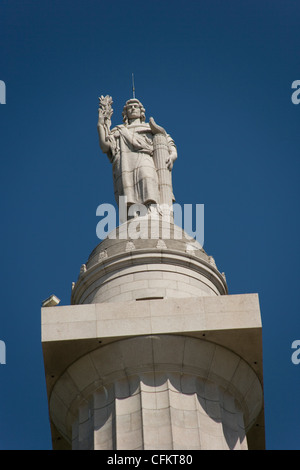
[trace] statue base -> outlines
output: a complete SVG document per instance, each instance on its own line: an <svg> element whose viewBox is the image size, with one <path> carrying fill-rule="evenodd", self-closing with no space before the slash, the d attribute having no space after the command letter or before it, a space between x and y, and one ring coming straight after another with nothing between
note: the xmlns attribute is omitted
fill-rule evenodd
<svg viewBox="0 0 300 470"><path fill-rule="evenodd" d="M162 236L163 223L157 238L134 239L124 236L124 225L118 228L112 238L105 239L94 249L73 287L70 306L42 307L42 339L52 436L54 449L162 450L167 449L264 449L264 429L261 319L257 294L228 295L226 280L218 270L212 257L207 255L201 246L173 224L167 238Z"/></svg>

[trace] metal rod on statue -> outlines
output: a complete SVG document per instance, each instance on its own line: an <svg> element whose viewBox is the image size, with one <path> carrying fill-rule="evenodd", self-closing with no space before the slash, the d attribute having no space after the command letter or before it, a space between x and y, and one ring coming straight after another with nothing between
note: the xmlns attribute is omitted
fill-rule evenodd
<svg viewBox="0 0 300 470"><path fill-rule="evenodd" d="M135 98L135 90L134 79L134 75L132 72L132 86L133 98Z"/></svg>

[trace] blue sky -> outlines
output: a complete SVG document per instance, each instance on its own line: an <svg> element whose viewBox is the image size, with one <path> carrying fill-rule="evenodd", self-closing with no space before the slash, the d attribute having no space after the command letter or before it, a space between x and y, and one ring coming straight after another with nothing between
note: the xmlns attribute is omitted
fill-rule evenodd
<svg viewBox="0 0 300 470"><path fill-rule="evenodd" d="M131 73L135 75L136 95L146 107L146 120L151 116L171 134L178 148L178 158L173 169L173 185L177 203L205 204L205 251L214 257L221 272L225 271L230 294L258 293L262 312L263 337L266 440L268 449L300 449L300 365L291 363L292 341L300 339L299 282L299 210L300 106L291 102L291 83L300 78L300 2L295 0L234 0L161 1L41 0L0 0L0 79L6 83L6 104L0 106L1 268L1 288L0 340L6 343L7 363L0 365L0 449L51 449L51 442L40 332L40 307L43 300L54 293L61 299L61 305L70 304L71 282L76 280L81 266L99 241L96 236L96 208L101 202L114 203L111 169L108 159L98 148L97 121L98 96L110 94L114 101L113 125L120 124L123 104L131 97Z"/></svg>

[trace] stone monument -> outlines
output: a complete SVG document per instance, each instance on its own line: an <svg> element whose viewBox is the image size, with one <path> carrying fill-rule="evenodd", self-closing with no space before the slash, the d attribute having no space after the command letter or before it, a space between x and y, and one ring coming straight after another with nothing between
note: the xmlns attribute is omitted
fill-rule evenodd
<svg viewBox="0 0 300 470"><path fill-rule="evenodd" d="M219 271L213 258L206 253L201 245L173 223L171 215L174 198L171 175L177 152L173 139L152 118L146 123L144 106L135 98L126 101L123 112L123 123L111 129L112 99L108 96L100 96L98 130L100 147L112 163L115 198L126 197L129 217L115 230L114 237L109 236L96 246L80 270L77 281L72 284L71 305L42 307L42 340L52 436L54 449L143 450L264 449L264 423L261 316L257 294L228 295L226 279ZM152 237L135 239L120 236L131 222L131 218L144 221L147 225L157 220L159 229ZM141 207L147 208L141 215Z"/></svg>
<svg viewBox="0 0 300 470"><path fill-rule="evenodd" d="M150 212L155 209L160 212L162 207L167 206L171 207L174 197L172 189L171 172L174 162L177 158L177 151L173 140L162 127L157 125L152 117L149 122L145 124L145 109L140 101L134 98L127 101L123 110L123 123L110 130L112 111L112 98L100 96L98 128L100 147L112 163L115 198L118 205L120 196L126 197L128 206L135 204L144 204Z"/></svg>

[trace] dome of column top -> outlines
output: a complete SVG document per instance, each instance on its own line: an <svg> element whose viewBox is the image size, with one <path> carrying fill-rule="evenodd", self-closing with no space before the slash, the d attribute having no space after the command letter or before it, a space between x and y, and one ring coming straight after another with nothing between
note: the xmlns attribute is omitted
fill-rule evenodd
<svg viewBox="0 0 300 470"><path fill-rule="evenodd" d="M212 257L207 255L202 246L195 239L190 236L181 228L173 224L164 223L160 220L157 227L152 225L153 236L151 236L151 220L147 219L147 230L143 230L143 226L141 232L144 237L134 238L130 236L129 222L118 227L110 233L108 237L98 244L92 252L85 267L89 268L101 261L105 257L116 255L126 252L137 250L158 249L164 249L173 250L185 253L189 253L210 263L212 262ZM159 229L155 234L155 228Z"/></svg>
<svg viewBox="0 0 300 470"><path fill-rule="evenodd" d="M156 298L167 298L220 295L227 294L227 287L224 275L219 272L213 258L205 253L201 245L179 227L173 224L168 224L160 221L156 229L152 227L152 238L151 234L150 219L141 221L145 225L136 232L143 234L144 238L129 237L136 234L130 232L130 221L122 225L109 234L107 238L97 245L90 255L87 262L82 267L77 281L72 289L71 304L126 301Z"/></svg>

